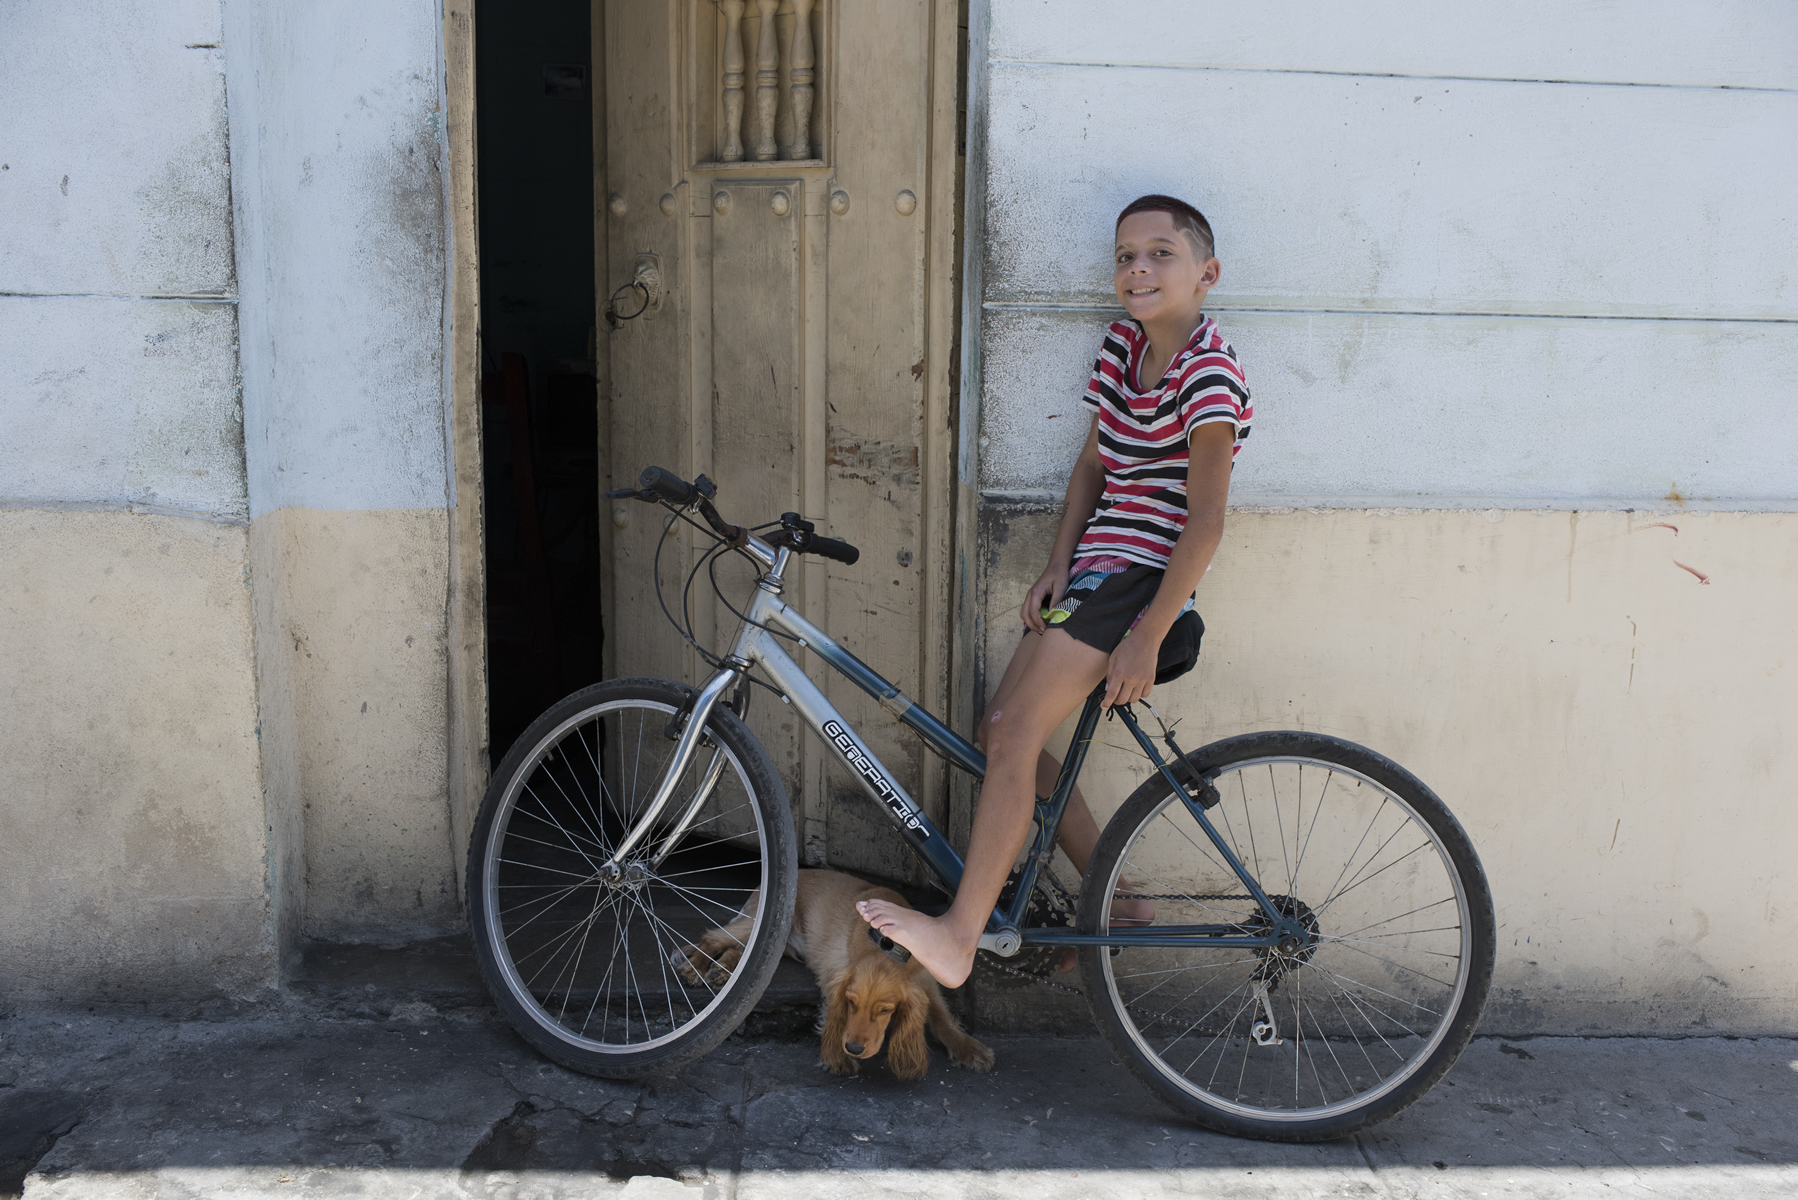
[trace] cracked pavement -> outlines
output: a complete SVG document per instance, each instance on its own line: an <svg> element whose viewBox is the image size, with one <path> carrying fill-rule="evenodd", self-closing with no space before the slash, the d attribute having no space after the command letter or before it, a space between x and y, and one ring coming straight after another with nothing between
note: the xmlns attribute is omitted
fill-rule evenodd
<svg viewBox="0 0 1798 1200"><path fill-rule="evenodd" d="M47 1013L0 1019L0 1197L54 1198L420 1196L512 1200L590 1197L772 1198L842 1193L864 1197L1457 1196L1798 1196L1798 1041L1783 1039L1478 1039L1444 1083L1402 1116L1349 1142L1286 1147L1217 1137L1179 1121L1134 1080L1095 1037L989 1036L999 1067L984 1077L950 1068L938 1047L926 1079L902 1084L879 1062L846 1081L822 1072L811 1037L741 1035L672 1078L625 1084L587 1078L543 1061L486 1008L440 1012L418 1001L385 1013L329 1011L290 1002L279 1011L209 1020Z"/></svg>

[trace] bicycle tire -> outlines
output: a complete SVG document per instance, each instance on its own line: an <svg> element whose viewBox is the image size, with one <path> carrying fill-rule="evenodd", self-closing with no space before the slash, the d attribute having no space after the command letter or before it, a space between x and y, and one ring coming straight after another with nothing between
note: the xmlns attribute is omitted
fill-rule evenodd
<svg viewBox="0 0 1798 1200"><path fill-rule="evenodd" d="M496 769L473 828L467 868L467 897L476 958L490 993L515 1030L540 1052L573 1070L605 1078L634 1078L672 1070L712 1050L745 1019L771 979L789 935L797 881L796 841L785 788L764 749L734 713L719 705L710 716L699 753L656 828L628 857L647 868L641 877L606 883L598 869L658 782L675 745L671 723L694 689L666 680L627 677L581 689L551 707L523 733ZM753 891L761 897L747 941L725 980L681 977L682 950L741 914ZM648 867L716 754L724 760L716 788L660 865Z"/></svg>
<svg viewBox="0 0 1798 1200"><path fill-rule="evenodd" d="M1490 890L1472 843L1441 800L1410 772L1371 750L1325 734L1279 731L1229 737L1185 756L1193 772L1213 778L1219 799L1205 814L1283 916L1299 921L1308 932L1284 951L1206 947L1202 935L1177 948L1087 947L1080 956L1089 1005L1105 1039L1133 1073L1172 1107L1206 1128L1237 1136L1298 1143L1338 1139L1391 1117L1417 1100L1446 1073L1472 1036L1491 983L1496 928ZM1084 933L1109 933L1113 898L1156 897L1153 925L1227 925L1258 933L1270 924L1166 779L1156 772L1127 799L1105 829L1083 882L1077 924ZM1269 1023L1278 1046L1257 1040L1256 1021Z"/></svg>

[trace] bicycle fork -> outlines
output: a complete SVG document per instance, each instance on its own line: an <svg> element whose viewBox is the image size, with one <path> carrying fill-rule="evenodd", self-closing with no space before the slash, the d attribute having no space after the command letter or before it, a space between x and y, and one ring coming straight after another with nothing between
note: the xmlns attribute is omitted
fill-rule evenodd
<svg viewBox="0 0 1798 1200"><path fill-rule="evenodd" d="M645 812L625 834L606 863L600 867L601 878L616 882L629 871L648 872L658 867L682 837L715 788L724 768L724 747L718 746L691 800L647 863L622 865L627 856L645 839L672 800L681 780L696 759L705 736L704 728L718 702L742 677L748 665L733 659L707 683L692 700L685 727L680 733L675 750Z"/></svg>

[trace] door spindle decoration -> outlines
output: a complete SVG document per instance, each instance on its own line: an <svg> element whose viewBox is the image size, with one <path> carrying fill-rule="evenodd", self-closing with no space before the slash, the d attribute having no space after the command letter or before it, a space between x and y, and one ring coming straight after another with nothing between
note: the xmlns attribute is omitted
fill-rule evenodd
<svg viewBox="0 0 1798 1200"><path fill-rule="evenodd" d="M776 25L783 6L783 0L753 0L758 19L755 37L755 80L753 104L746 104L745 14L750 0L716 0L724 16L724 42L720 59L723 127L717 158L722 162L787 160L806 161L814 159L812 121L816 100L817 50L811 22L820 0L785 0L792 14L792 24L783 40ZM781 79L784 65L787 82L783 98Z"/></svg>
<svg viewBox="0 0 1798 1200"><path fill-rule="evenodd" d="M778 148L775 136L775 125L778 107L779 57L775 21L779 0L756 0L760 16L758 44L756 60L755 131L754 157L758 162L777 158Z"/></svg>
<svg viewBox="0 0 1798 1200"><path fill-rule="evenodd" d="M810 18L814 0L793 0L795 12L788 58L791 89L793 128L793 140L786 150L786 157L792 161L812 158L810 136L815 60Z"/></svg>
<svg viewBox="0 0 1798 1200"><path fill-rule="evenodd" d="M720 154L721 161L733 162L742 160L744 151L741 133L744 104L745 65L742 43L742 19L746 0L721 0L726 22L722 76L725 143Z"/></svg>

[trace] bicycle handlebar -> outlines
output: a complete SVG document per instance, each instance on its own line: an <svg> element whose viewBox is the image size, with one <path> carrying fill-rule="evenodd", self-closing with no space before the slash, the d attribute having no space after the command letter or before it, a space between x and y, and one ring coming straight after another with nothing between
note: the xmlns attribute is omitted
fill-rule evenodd
<svg viewBox="0 0 1798 1200"><path fill-rule="evenodd" d="M696 493L694 486L668 471L659 467L652 466L643 470L639 479L639 486L643 491L652 492L659 498L677 506L684 506L692 501Z"/></svg>
<svg viewBox="0 0 1798 1200"><path fill-rule="evenodd" d="M752 536L745 528L724 523L710 501L716 490L702 475L699 481L690 483L663 468L652 466L644 469L639 478L639 490L623 489L606 494L608 499L634 498L650 502L663 502L679 508L696 502L700 513L716 533L728 542L739 544ZM785 528L768 538L769 545L785 546L797 553L811 554L847 565L854 565L859 559L859 549L846 541L822 536L812 532L809 524L801 523L803 528Z"/></svg>
<svg viewBox="0 0 1798 1200"><path fill-rule="evenodd" d="M859 560L859 549L846 541L830 538L811 533L806 539L806 544L802 546L797 544L798 539L789 537L788 542L796 552L812 554L848 565L854 565Z"/></svg>

